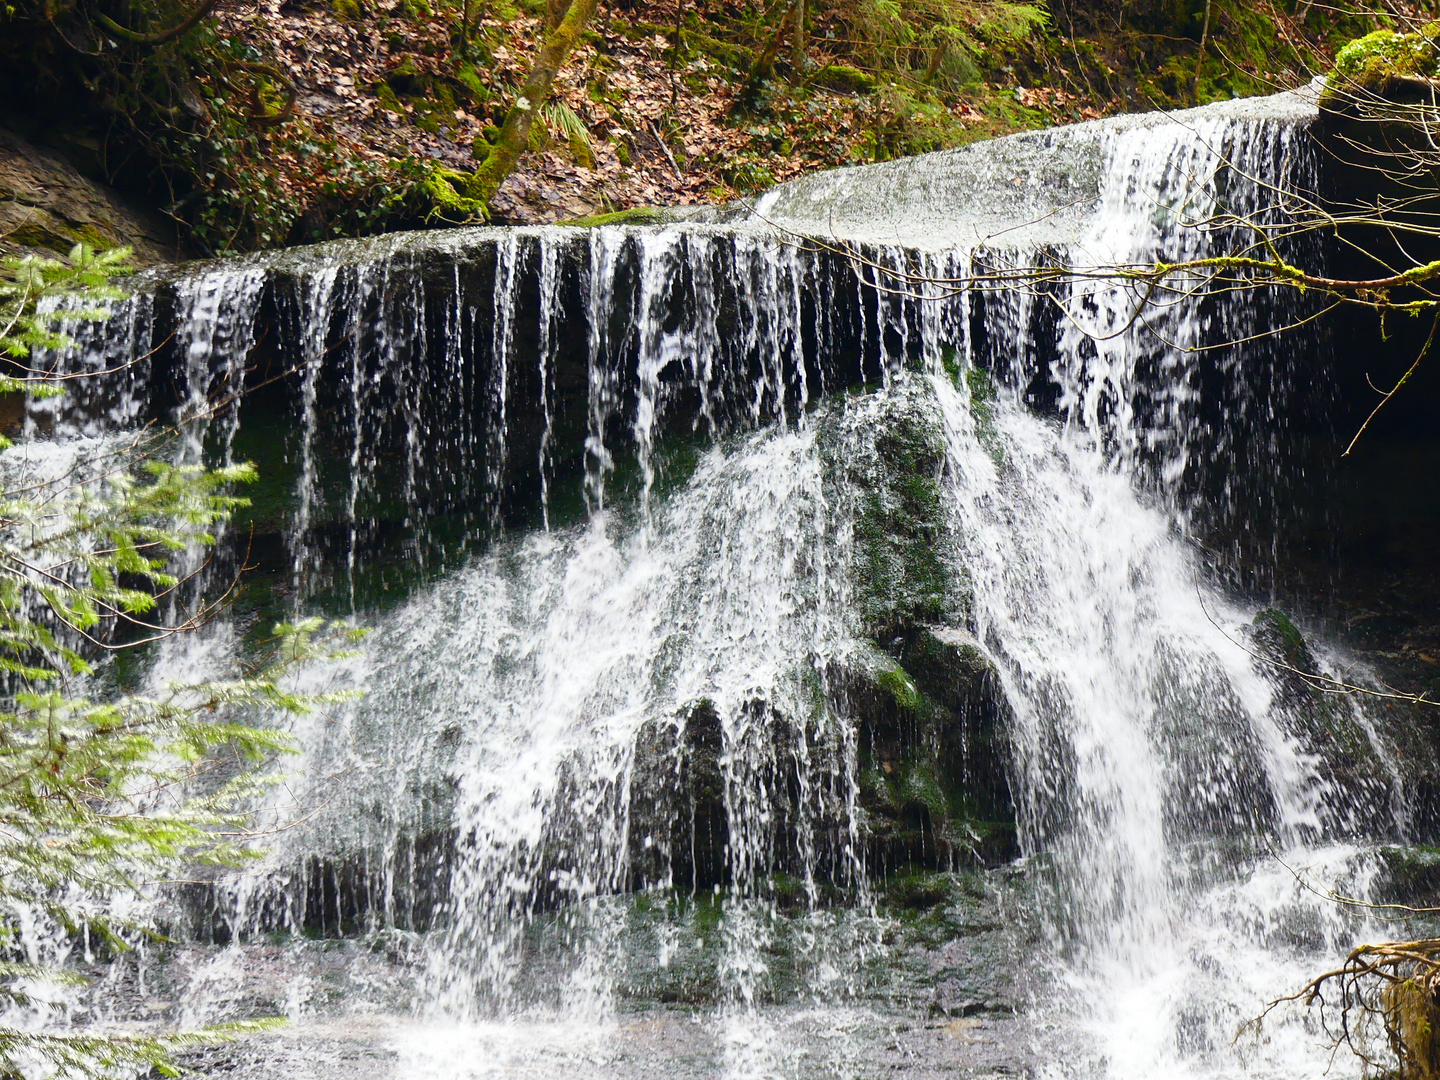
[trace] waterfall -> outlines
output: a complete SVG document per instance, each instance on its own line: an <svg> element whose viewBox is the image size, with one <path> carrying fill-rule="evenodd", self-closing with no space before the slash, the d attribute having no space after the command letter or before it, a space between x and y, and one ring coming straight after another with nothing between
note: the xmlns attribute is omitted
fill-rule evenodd
<svg viewBox="0 0 1440 1080"><path fill-rule="evenodd" d="M1240 1024L1341 953L1365 927L1286 869L1361 895L1380 872L1374 846L1406 838L1398 764L1380 726L1352 699L1322 701L1265 661L1274 614L1247 600L1271 573L1325 394L1284 350L1323 355L1324 333L1311 324L1277 348L1265 331L1307 318L1304 299L1168 288L1148 307L1136 286L1104 281L996 289L994 269L1199 259L1234 239L1236 214L1271 222L1319 184L1304 101L1286 98L1098 123L793 182L762 198L748 221L720 216L657 228L471 230L343 243L157 275L59 363L102 371L109 390L34 406L29 429L64 444L162 417L178 421L187 458L260 459L267 479L248 522L282 583L177 665L241 650L245 618L318 609L355 615L375 629L358 656L313 683L360 686L366 697L304 721L274 847L262 864L200 888L169 914L188 946L113 976L143 1000L147 982L172 985L189 1021L221 1020L247 1002L291 1015L295 1033L232 1052L235 1076L342 1076L348 1039L393 1075L871 1077L909 1062L1057 1076L1289 1076L1329 1058L1300 1014L1278 1015L1255 1041L1232 1043ZM905 882L943 897L923 919L896 912Z"/></svg>

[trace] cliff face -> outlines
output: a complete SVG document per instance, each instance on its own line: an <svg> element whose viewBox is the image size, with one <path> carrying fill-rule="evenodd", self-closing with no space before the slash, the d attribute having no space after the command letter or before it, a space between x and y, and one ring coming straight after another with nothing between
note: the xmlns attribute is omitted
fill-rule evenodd
<svg viewBox="0 0 1440 1080"><path fill-rule="evenodd" d="M133 247L137 264L146 265L183 256L174 244L174 233L161 218L129 205L116 191L88 179L57 154L38 148L4 129L0 129L0 252L64 252L81 241L101 249L123 244Z"/></svg>

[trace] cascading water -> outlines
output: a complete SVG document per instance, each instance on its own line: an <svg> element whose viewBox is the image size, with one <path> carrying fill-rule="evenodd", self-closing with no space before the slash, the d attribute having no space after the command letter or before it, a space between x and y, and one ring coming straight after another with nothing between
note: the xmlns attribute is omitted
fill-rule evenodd
<svg viewBox="0 0 1440 1080"><path fill-rule="evenodd" d="M344 245L208 268L135 297L67 362L108 370L177 327L168 397L159 356L121 393L36 407L32 430L79 438L179 407L186 456L259 457L279 474L258 499L251 530L275 550L277 588L256 617L326 604L375 627L361 656L323 678L365 689L365 699L307 721L272 854L172 913L195 946L111 979L171 984L193 1023L249 1011L289 1013L295 1032L230 1056L245 1076L542 1076L875 1076L909 1062L921 1075L1017 1068L1050 1076L1287 1076L1328 1059L1321 1037L1293 1016L1272 1021L1259 1041L1231 1045L1240 1024L1347 946L1361 924L1303 887L1289 865L1361 894L1378 866L1364 846L1400 836L1397 763L1354 701L1318 702L1264 663L1266 619L1220 589L1206 545L1254 560L1301 454L1279 418L1317 408L1314 385L1253 339L1302 313L1267 299L1168 294L1150 308L1118 284L995 289L976 280L995 267L1128 264L1198 257L1225 241L1224 214L1274 215L1273 190L1314 186L1303 101L1285 99L1031 135L904 165L810 177L760 200L760 223L693 223L652 230L492 230ZM946 892L952 940L897 914L893 897L930 872L1007 861L1011 806L1020 860L963 903ZM956 204L961 180L996 194L986 211ZM195 660L241 646L241 616Z"/></svg>

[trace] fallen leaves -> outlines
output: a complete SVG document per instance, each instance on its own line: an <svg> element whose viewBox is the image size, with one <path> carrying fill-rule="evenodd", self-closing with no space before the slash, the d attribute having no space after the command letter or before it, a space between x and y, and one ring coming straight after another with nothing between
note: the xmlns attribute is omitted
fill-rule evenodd
<svg viewBox="0 0 1440 1080"><path fill-rule="evenodd" d="M742 79L713 58L677 50L672 35L654 32L632 38L604 15L556 79L555 99L572 109L590 133L594 168L579 164L565 140L543 141L525 156L491 205L501 221L543 222L642 205L722 201L757 184L785 180L809 169L862 161L884 116L873 100L815 89L800 94L778 85L764 121L734 118L735 95ZM296 127L308 140L334 147L330 158L377 164L427 157L460 172L475 167L475 149L502 119L531 63L540 30L539 20L521 13L502 19L492 12L479 21L478 61L467 77L452 53L453 22L437 14L418 15L401 0L366 2L363 18L345 19L346 0L334 0L334 6L308 6L316 0L223 0L217 15L220 32L239 39L284 68L301 92ZM285 152L271 158L279 188L302 204L333 187L333 178L302 155ZM1061 88L1018 88L1014 94L1021 104L1064 120L1100 114ZM673 0L642 0L628 15L651 26L674 24ZM950 113L977 134L995 131L996 121L967 102L957 102ZM816 40L813 59L820 64L845 58L824 56L825 42ZM455 101L441 100L436 87L448 87Z"/></svg>

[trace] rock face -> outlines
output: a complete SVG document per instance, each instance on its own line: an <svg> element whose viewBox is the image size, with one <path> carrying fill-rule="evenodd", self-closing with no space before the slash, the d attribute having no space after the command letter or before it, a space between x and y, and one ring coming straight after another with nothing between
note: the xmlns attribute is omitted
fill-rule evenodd
<svg viewBox="0 0 1440 1080"><path fill-rule="evenodd" d="M883 877L914 867L932 869L1003 862L1016 855L1014 819L1007 774L1004 735L1005 703L992 665L968 631L948 626L907 627L892 645L892 653L877 653L875 667L852 673L847 690L861 725L860 781L872 876Z"/></svg>
<svg viewBox="0 0 1440 1080"><path fill-rule="evenodd" d="M942 490L947 465L941 415L927 379L907 372L899 374L851 432L837 432L829 451L838 482L856 491L853 570L856 607L874 648L833 675L844 713L855 718L860 730L860 781L871 874L888 875L911 867L934 868L977 862L992 864L1014 856L1014 824L1003 741L1005 704L993 666L969 630L972 620L970 589L954 547L957 538L946 514Z"/></svg>
<svg viewBox="0 0 1440 1080"><path fill-rule="evenodd" d="M117 193L86 178L60 157L34 146L10 132L0 129L0 251L7 249L42 253L65 252L81 241L99 249L129 244L134 250L137 265L147 265L178 257L164 223L127 205Z"/></svg>

